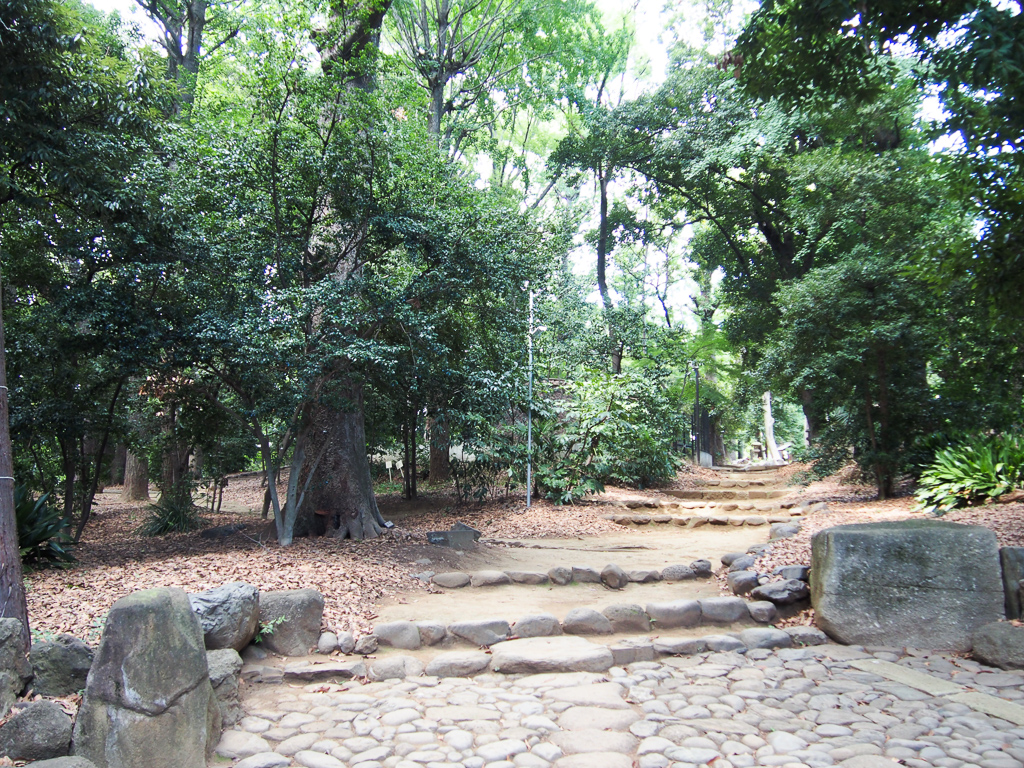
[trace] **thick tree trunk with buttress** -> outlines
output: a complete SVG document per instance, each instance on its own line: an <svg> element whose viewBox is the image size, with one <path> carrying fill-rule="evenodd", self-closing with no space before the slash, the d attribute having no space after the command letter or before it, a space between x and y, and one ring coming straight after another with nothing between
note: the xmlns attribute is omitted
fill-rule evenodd
<svg viewBox="0 0 1024 768"><path fill-rule="evenodd" d="M451 477L451 468L449 452L450 446L449 432L446 421L443 416L428 418L427 425L430 444L429 484L433 486L441 485L448 482Z"/></svg>
<svg viewBox="0 0 1024 768"><path fill-rule="evenodd" d="M375 538L384 531L385 525L376 504L366 447L362 384L352 382L346 389L347 409L321 403L313 412L313 424L306 453L308 466L317 462L305 501L298 513L295 529L295 536L325 533L334 537L360 540Z"/></svg>

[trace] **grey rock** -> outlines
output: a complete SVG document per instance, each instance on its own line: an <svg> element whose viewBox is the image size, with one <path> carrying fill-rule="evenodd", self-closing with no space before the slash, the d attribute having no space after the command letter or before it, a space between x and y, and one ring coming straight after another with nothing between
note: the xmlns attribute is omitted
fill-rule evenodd
<svg viewBox="0 0 1024 768"><path fill-rule="evenodd" d="M422 581L428 584L436 573L437 572L428 570L412 574L412 578Z"/></svg>
<svg viewBox="0 0 1024 768"><path fill-rule="evenodd" d="M548 577L553 584L561 586L568 585L572 580L573 575L572 570L564 566L556 566L548 571Z"/></svg>
<svg viewBox="0 0 1024 768"><path fill-rule="evenodd" d="M1022 614L1020 582L1024 579L1024 547L1003 547L999 550L1004 591L1005 611L1007 619L1020 619Z"/></svg>
<svg viewBox="0 0 1024 768"><path fill-rule="evenodd" d="M752 601L747 604L748 610L752 619L759 623L770 623L775 620L777 613L777 609L774 603L767 601Z"/></svg>
<svg viewBox="0 0 1024 768"><path fill-rule="evenodd" d="M796 535L800 531L801 527L799 523L776 523L771 525L770 530L770 539L788 538Z"/></svg>
<svg viewBox="0 0 1024 768"><path fill-rule="evenodd" d="M550 614L539 614L521 618L512 625L511 631L513 636L520 638L555 636L562 634L561 626L556 617Z"/></svg>
<svg viewBox="0 0 1024 768"><path fill-rule="evenodd" d="M264 630L262 644L268 651L286 656L296 656L307 655L317 644L320 635L324 604L323 596L317 591L312 589L301 589L265 592L260 595L259 620L262 627L274 626L268 635Z"/></svg>
<svg viewBox="0 0 1024 768"><path fill-rule="evenodd" d="M264 648L257 644L252 644L243 649L240 655L244 662L259 662L265 660L269 654Z"/></svg>
<svg viewBox="0 0 1024 768"><path fill-rule="evenodd" d="M234 768L282 768L289 765L291 761L289 757L273 752L264 752L247 757L236 763Z"/></svg>
<svg viewBox="0 0 1024 768"><path fill-rule="evenodd" d="M987 528L930 520L911 520L834 527L820 531L812 538L812 600L818 626L835 639L848 644L900 646L959 651L970 650L973 631L1004 616L1004 598L996 536Z"/></svg>
<svg viewBox="0 0 1024 768"><path fill-rule="evenodd" d="M634 583L650 583L663 580L661 573L655 570L641 569L643 570L633 570L628 573L629 580Z"/></svg>
<svg viewBox="0 0 1024 768"><path fill-rule="evenodd" d="M670 602L658 603L651 603L646 606L646 612L657 629L666 629L682 627L693 627L700 624L702 615L701 604L696 600L679 600Z"/></svg>
<svg viewBox="0 0 1024 768"><path fill-rule="evenodd" d="M420 621L415 622L419 635L421 644L427 646L432 646L442 642L445 638L447 633L447 629L445 625L439 622L433 621Z"/></svg>
<svg viewBox="0 0 1024 768"><path fill-rule="evenodd" d="M76 756L65 756L40 761L36 761L30 764L33 768L97 768L94 763L84 757Z"/></svg>
<svg viewBox="0 0 1024 768"><path fill-rule="evenodd" d="M793 643L790 635L783 630L770 628L754 628L744 630L739 633L739 639L749 648L774 649L791 647Z"/></svg>
<svg viewBox="0 0 1024 768"><path fill-rule="evenodd" d="M338 633L338 651L343 654L351 654L355 649L356 642L352 633L347 631Z"/></svg>
<svg viewBox="0 0 1024 768"><path fill-rule="evenodd" d="M744 553L729 553L722 555L720 559L723 565L729 566L736 560L744 556Z"/></svg>
<svg viewBox="0 0 1024 768"><path fill-rule="evenodd" d="M359 655L366 655L374 653L378 647L378 642L377 637L371 634L360 636L355 642L353 649L353 653Z"/></svg>
<svg viewBox="0 0 1024 768"><path fill-rule="evenodd" d="M491 658L489 654L477 651L457 651L439 654L426 665L425 673L430 676L443 677L469 677L480 673L487 669Z"/></svg>
<svg viewBox="0 0 1024 768"><path fill-rule="evenodd" d="M609 647L613 655L613 662L615 666L624 666L632 663L653 661L656 656L652 640L648 638L628 638L619 643Z"/></svg>
<svg viewBox="0 0 1024 768"><path fill-rule="evenodd" d="M617 633L632 632L649 632L651 627L650 619L641 606L632 604L614 604L606 607L602 612L612 625L613 631Z"/></svg>
<svg viewBox="0 0 1024 768"><path fill-rule="evenodd" d="M415 650L421 648L420 630L412 621L401 620L376 625L373 632L378 641L377 645L407 650Z"/></svg>
<svg viewBox="0 0 1024 768"><path fill-rule="evenodd" d="M703 638L658 638L654 640L653 647L656 652L663 655L693 655L698 653L702 653L707 650L707 644Z"/></svg>
<svg viewBox="0 0 1024 768"><path fill-rule="evenodd" d="M1014 626L1006 622L995 622L985 625L976 630L973 635L973 656L983 663L1004 669L1024 669L1024 628Z"/></svg>
<svg viewBox="0 0 1024 768"><path fill-rule="evenodd" d="M728 570L730 573L739 571L750 570L753 566L756 560L756 559L753 555L745 554L741 554L732 561L728 566Z"/></svg>
<svg viewBox="0 0 1024 768"><path fill-rule="evenodd" d="M670 565L662 570L662 578L666 581L682 581L694 579L697 577L693 569L685 565Z"/></svg>
<svg viewBox="0 0 1024 768"><path fill-rule="evenodd" d="M202 628L184 591L162 588L135 592L115 602L108 613L97 653L87 679L86 692L73 729L74 754L90 759L99 768L178 768L183 765L200 766L211 756L221 730L220 713L209 678Z"/></svg>
<svg viewBox="0 0 1024 768"><path fill-rule="evenodd" d="M468 574L460 572L448 572L436 574L432 577L431 581L435 584L444 588L462 588L470 585L471 579Z"/></svg>
<svg viewBox="0 0 1024 768"><path fill-rule="evenodd" d="M397 655L384 657L375 661L369 668L369 678L375 681L393 679L403 679L407 677L418 677L424 673L424 666L422 662L413 657L405 655Z"/></svg>
<svg viewBox="0 0 1024 768"><path fill-rule="evenodd" d="M760 586L752 590L751 595L754 599L771 601L777 605L789 605L807 599L810 594L810 589L807 583L799 580L793 579L781 582L772 582Z"/></svg>
<svg viewBox="0 0 1024 768"><path fill-rule="evenodd" d="M737 637L730 635L706 635L703 639L709 651L715 652L738 651L746 651L746 645Z"/></svg>
<svg viewBox="0 0 1024 768"><path fill-rule="evenodd" d="M729 587L732 592L737 595L741 595L749 593L759 585L759 577L756 572L747 570L739 570L728 574L727 581Z"/></svg>
<svg viewBox="0 0 1024 768"><path fill-rule="evenodd" d="M251 642L257 630L260 616L259 592L254 586L241 582L234 582L199 593L189 595L190 605L199 618L204 634L204 641L208 650L228 648L240 651Z"/></svg>
<svg viewBox="0 0 1024 768"><path fill-rule="evenodd" d="M366 666L363 660L347 660L312 664L304 662L298 662L284 666L283 670L275 668L265 668L256 679L260 682L272 683L289 682L312 682L339 681L362 677L366 676Z"/></svg>
<svg viewBox="0 0 1024 768"><path fill-rule="evenodd" d="M512 583L510 577L503 571L481 571L475 572L470 575L470 582L473 587L485 587L507 585Z"/></svg>
<svg viewBox="0 0 1024 768"><path fill-rule="evenodd" d="M536 572L508 571L507 573L512 583L530 585L543 585L549 582L548 574Z"/></svg>
<svg viewBox="0 0 1024 768"><path fill-rule="evenodd" d="M735 623L749 618L749 613L746 602L742 599L737 597L720 597L718 598L706 598L699 600L702 613L702 619L703 623L724 624Z"/></svg>
<svg viewBox="0 0 1024 768"><path fill-rule="evenodd" d="M576 635L590 635L613 634L612 624L606 616L592 609L586 608L577 608L569 612L562 624L563 631L567 634Z"/></svg>
<svg viewBox="0 0 1024 768"><path fill-rule="evenodd" d="M22 623L13 618L0 618L0 717L5 716L32 677L32 667L22 644Z"/></svg>
<svg viewBox="0 0 1024 768"><path fill-rule="evenodd" d="M572 579L578 583L601 583L601 575L596 569L588 567L573 566L572 571Z"/></svg>
<svg viewBox="0 0 1024 768"><path fill-rule="evenodd" d="M613 653L604 646L592 643L581 637L567 637L563 636L512 640L495 645L492 649L491 668L496 672L507 674L531 674L577 672L591 672L598 673L607 671L613 664Z"/></svg>
<svg viewBox="0 0 1024 768"><path fill-rule="evenodd" d="M629 577L625 571L619 566L615 564L608 564L602 570L600 576L602 583L613 589L621 589L629 583Z"/></svg>
<svg viewBox="0 0 1024 768"><path fill-rule="evenodd" d="M222 725L226 729L239 722L244 715L241 705L239 687L240 675L243 663L239 654L231 648L208 651L207 657L209 676L221 715Z"/></svg>
<svg viewBox="0 0 1024 768"><path fill-rule="evenodd" d="M693 571L697 578L710 578L713 572L712 565L707 559L700 559L692 562L688 567Z"/></svg>
<svg viewBox="0 0 1024 768"><path fill-rule="evenodd" d="M72 735L72 721L59 705L48 701L36 701L23 708L0 728L0 755L4 755L14 760L44 760L67 755Z"/></svg>
<svg viewBox="0 0 1024 768"><path fill-rule="evenodd" d="M804 581L809 581L810 567L805 565L788 565L776 567L773 571L773 575L782 576L785 580L794 579Z"/></svg>
<svg viewBox="0 0 1024 768"><path fill-rule="evenodd" d="M68 696L84 690L88 673L93 660L93 651L82 641L70 635L60 634L54 641L34 643L31 648L30 660L34 675L31 687L34 692L43 696L52 697Z"/></svg>
<svg viewBox="0 0 1024 768"><path fill-rule="evenodd" d="M448 626L448 633L478 646L489 646L507 639L511 631L509 624L505 621L496 619L488 620L464 621L454 623Z"/></svg>
<svg viewBox="0 0 1024 768"><path fill-rule="evenodd" d="M333 632L322 632L317 642L317 653L324 655L329 655L338 649L338 636Z"/></svg>
<svg viewBox="0 0 1024 768"><path fill-rule="evenodd" d="M785 631L790 635L794 646L801 647L822 645L828 642L828 637L820 630L814 627L806 626L785 627Z"/></svg>

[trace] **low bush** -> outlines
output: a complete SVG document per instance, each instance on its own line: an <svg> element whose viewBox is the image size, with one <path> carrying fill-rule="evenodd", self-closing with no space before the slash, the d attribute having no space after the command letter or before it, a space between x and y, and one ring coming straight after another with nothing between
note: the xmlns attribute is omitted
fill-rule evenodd
<svg viewBox="0 0 1024 768"><path fill-rule="evenodd" d="M1020 486L1024 480L1024 437L1018 432L998 435L977 435L969 437L957 444L937 451L934 459L921 474L916 498L919 510L939 515L956 508L979 503L996 498Z"/></svg>
<svg viewBox="0 0 1024 768"><path fill-rule="evenodd" d="M202 527L202 521L198 509L193 500L193 486L187 482L182 482L161 493L159 501L151 506L151 513L147 520L140 526L139 533L146 536L154 536L174 532L189 532Z"/></svg>
<svg viewBox="0 0 1024 768"><path fill-rule="evenodd" d="M23 564L27 569L40 568L55 565L61 565L76 561L70 550L73 545L73 540L69 533L69 523L56 508L48 504L49 493L35 499L25 485L21 485L14 489L14 501L20 553Z"/></svg>

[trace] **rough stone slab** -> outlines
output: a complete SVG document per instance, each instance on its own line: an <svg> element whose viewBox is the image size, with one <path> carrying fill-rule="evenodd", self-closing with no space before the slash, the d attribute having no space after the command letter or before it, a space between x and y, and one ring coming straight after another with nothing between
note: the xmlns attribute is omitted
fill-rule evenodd
<svg viewBox="0 0 1024 768"><path fill-rule="evenodd" d="M649 632L651 627L650 619L641 606L633 604L613 604L604 608L602 612L610 622L614 631L619 633L626 632Z"/></svg>
<svg viewBox="0 0 1024 768"><path fill-rule="evenodd" d="M565 756L557 760L554 764L554 768L633 768L633 759L629 756L617 753L595 754L585 753Z"/></svg>
<svg viewBox="0 0 1024 768"><path fill-rule="evenodd" d="M534 572L508 571L507 574L513 583L531 585L540 585L549 583L549 578L546 573Z"/></svg>
<svg viewBox="0 0 1024 768"><path fill-rule="evenodd" d="M378 624L374 627L373 633L377 638L379 645L408 650L415 650L421 647L420 629L411 621L400 620Z"/></svg>
<svg viewBox="0 0 1024 768"><path fill-rule="evenodd" d="M624 699L625 689L621 684L614 682L601 682L592 684L555 689L546 693L545 698L586 706L593 706L611 709L627 710L632 708Z"/></svg>
<svg viewBox="0 0 1024 768"><path fill-rule="evenodd" d="M573 575L572 570L564 566L557 566L550 569L547 574L551 582L556 585L563 586L568 585L572 580Z"/></svg>
<svg viewBox="0 0 1024 768"><path fill-rule="evenodd" d="M843 643L967 651L971 646L971 636L977 628L1004 617L1004 595L996 536L989 528L929 520L899 521L839 526L819 531L812 539L812 600L819 628Z"/></svg>
<svg viewBox="0 0 1024 768"><path fill-rule="evenodd" d="M531 674L561 672L604 672L613 665L613 655L608 648L590 642L582 637L561 636L557 637L539 637L513 640L492 645L491 667L493 671L508 674Z"/></svg>
<svg viewBox="0 0 1024 768"><path fill-rule="evenodd" d="M632 724L641 719L640 714L631 710L611 709L602 707L582 706L576 706L566 710L559 716L557 724L565 730L577 730L594 729L620 731L628 729Z"/></svg>
<svg viewBox="0 0 1024 768"><path fill-rule="evenodd" d="M478 646L489 646L507 639L512 630L506 621L497 619L469 621L456 622L448 626L449 633Z"/></svg>
<svg viewBox="0 0 1024 768"><path fill-rule="evenodd" d="M361 661L346 661L344 662L332 662L317 664L300 663L286 666L283 671L283 680L290 681L317 682L336 680L347 680L366 675L366 664Z"/></svg>
<svg viewBox="0 0 1024 768"><path fill-rule="evenodd" d="M523 638L557 636L562 634L561 626L557 618L550 614L539 614L524 617L515 622L511 629L513 635L517 638Z"/></svg>
<svg viewBox="0 0 1024 768"><path fill-rule="evenodd" d="M949 700L966 705L978 712L1002 719L1019 726L1024 726L1024 706L1019 705L991 695L974 692L965 692L948 696Z"/></svg>
<svg viewBox="0 0 1024 768"><path fill-rule="evenodd" d="M563 631L567 634L580 635L613 634L612 625L608 618L601 613L590 608L577 608L570 611L563 622Z"/></svg>
<svg viewBox="0 0 1024 768"><path fill-rule="evenodd" d="M448 572L434 575L430 581L438 586L451 589L467 587L471 583L471 579L468 574L461 572Z"/></svg>
<svg viewBox="0 0 1024 768"><path fill-rule="evenodd" d="M625 754L632 753L638 747L638 739L631 734L612 731L606 731L593 728L588 729L557 732L549 735L549 741L559 747L566 755L601 753L614 753Z"/></svg>
<svg viewBox="0 0 1024 768"><path fill-rule="evenodd" d="M504 572L493 570L473 572L470 576L470 582L473 587L485 587L507 585L512 583L510 576Z"/></svg>
<svg viewBox="0 0 1024 768"><path fill-rule="evenodd" d="M496 721L501 719L501 713L496 710L480 707L461 705L450 705L443 707L428 707L425 712L426 719L435 721L450 720L457 722L461 722L477 720Z"/></svg>
<svg viewBox="0 0 1024 768"><path fill-rule="evenodd" d="M572 566L572 579L578 583L601 583L601 573L594 568L578 566Z"/></svg>
<svg viewBox="0 0 1024 768"><path fill-rule="evenodd" d="M491 658L488 654L477 651L458 651L439 654L426 665L425 673L429 676L444 677L467 677L480 673L487 668Z"/></svg>
<svg viewBox="0 0 1024 768"><path fill-rule="evenodd" d="M707 645L702 638L661 638L654 641L653 646L655 652L665 655L692 655L703 652L707 650Z"/></svg>
<svg viewBox="0 0 1024 768"><path fill-rule="evenodd" d="M1004 669L1024 669L1024 628L1015 626L1007 622L994 622L977 629L973 636L973 657L986 664Z"/></svg>
<svg viewBox="0 0 1024 768"><path fill-rule="evenodd" d="M700 603L696 600L680 600L670 602L646 604L646 612L656 628L662 629L697 626L701 620L702 612Z"/></svg>
<svg viewBox="0 0 1024 768"><path fill-rule="evenodd" d="M962 692L966 689L962 686L907 667L890 662L876 659L860 659L850 661L850 666L860 670L872 673L903 684L934 696L944 696Z"/></svg>
<svg viewBox="0 0 1024 768"><path fill-rule="evenodd" d="M699 600L702 613L702 619L703 623L727 624L733 623L748 619L750 615L746 601L737 597L720 597L716 598L707 598Z"/></svg>

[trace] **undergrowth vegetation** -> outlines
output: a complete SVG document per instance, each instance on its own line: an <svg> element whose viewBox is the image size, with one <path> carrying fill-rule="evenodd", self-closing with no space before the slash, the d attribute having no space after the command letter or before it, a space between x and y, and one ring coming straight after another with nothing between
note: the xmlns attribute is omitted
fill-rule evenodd
<svg viewBox="0 0 1024 768"><path fill-rule="evenodd" d="M972 435L955 444L936 452L934 460L922 473L916 498L921 511L940 515L956 508L980 503L997 498L1021 486L1024 481L1024 436L1015 432L990 435Z"/></svg>

